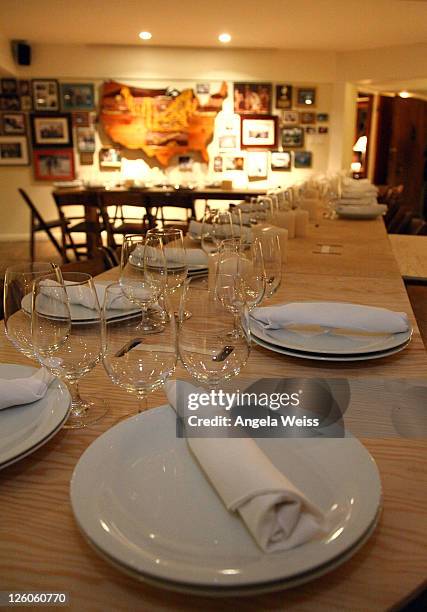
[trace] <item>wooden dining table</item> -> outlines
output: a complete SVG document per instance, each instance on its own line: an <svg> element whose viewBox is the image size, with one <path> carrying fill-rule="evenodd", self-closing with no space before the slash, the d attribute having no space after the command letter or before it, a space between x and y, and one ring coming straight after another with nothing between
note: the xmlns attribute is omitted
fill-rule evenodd
<svg viewBox="0 0 427 612"><path fill-rule="evenodd" d="M75 523L70 504L69 488L71 476L80 456L96 438L130 413L138 411L136 398L117 387L108 378L102 366L98 366L81 381L82 394L106 397L110 408L108 415L96 424L84 430L63 430L36 452L0 472L0 590L68 592L72 610L123 610L160 611L241 610L356 611L397 610L423 587L427 574L427 440L420 438L404 438L390 431L360 438L377 463L383 487L383 511L373 536L352 558L330 573L301 586L274 593L243 598L212 599L162 590L126 576L98 556L87 543ZM284 356L254 345L242 377L254 377L398 378L407 380L427 377L427 357L382 220L360 221L322 219L317 226L310 225L307 237L290 240L282 284L273 301L329 300L355 302L407 312L414 327L412 340L407 348L392 356L365 362L328 363ZM11 346L2 331L0 339L0 356L3 363L31 364ZM149 409L166 403L164 392L160 390L149 396ZM360 436L363 426L356 420L348 424L353 434ZM375 419L375 406L364 406L364 419ZM189 378L182 366L177 365L176 378ZM117 270L111 270L101 276L113 279L117 277Z"/></svg>

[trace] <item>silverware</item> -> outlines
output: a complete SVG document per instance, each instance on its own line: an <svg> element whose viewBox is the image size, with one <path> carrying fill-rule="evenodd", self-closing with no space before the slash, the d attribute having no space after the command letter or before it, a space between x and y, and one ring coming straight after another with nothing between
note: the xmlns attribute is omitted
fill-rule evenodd
<svg viewBox="0 0 427 612"><path fill-rule="evenodd" d="M233 351L234 347L229 345L225 345L227 346L224 346L220 353L212 357L212 360L217 362L221 362L225 360Z"/></svg>
<svg viewBox="0 0 427 612"><path fill-rule="evenodd" d="M116 352L115 357L120 357L124 355L132 349L137 346L143 342L143 338L142 337L138 337L129 341L120 349Z"/></svg>

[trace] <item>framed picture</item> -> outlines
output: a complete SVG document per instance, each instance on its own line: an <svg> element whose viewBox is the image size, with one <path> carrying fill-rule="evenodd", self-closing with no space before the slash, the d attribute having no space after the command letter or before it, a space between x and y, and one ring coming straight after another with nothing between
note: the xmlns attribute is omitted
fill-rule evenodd
<svg viewBox="0 0 427 612"><path fill-rule="evenodd" d="M233 149L237 148L237 138L235 134L225 134L227 135L220 136L219 139L219 148L223 149L225 148L229 148Z"/></svg>
<svg viewBox="0 0 427 612"><path fill-rule="evenodd" d="M65 147L72 146L72 140L71 119L69 114L41 115L31 114L31 125L33 146L37 148L44 147L60 146Z"/></svg>
<svg viewBox="0 0 427 612"><path fill-rule="evenodd" d="M94 161L94 157L93 153L89 153L83 152L79 154L79 159L80 165L93 165Z"/></svg>
<svg viewBox="0 0 427 612"><path fill-rule="evenodd" d="M247 154L246 167L246 171L249 179L257 179L259 180L267 178L268 174L268 152L251 152Z"/></svg>
<svg viewBox="0 0 427 612"><path fill-rule="evenodd" d="M18 93L18 83L16 79L10 78L2 78L1 81L1 91L3 95L17 95Z"/></svg>
<svg viewBox="0 0 427 612"><path fill-rule="evenodd" d="M4 112L1 116L1 130L4 135L14 134L15 135L22 135L26 134L26 129L25 114L20 112L21 113L8 113Z"/></svg>
<svg viewBox="0 0 427 612"><path fill-rule="evenodd" d="M72 112L72 125L76 127L89 127L90 125L90 116L89 112L85 111L75 111L77 112Z"/></svg>
<svg viewBox="0 0 427 612"><path fill-rule="evenodd" d="M304 128L297 126L295 127L286 127L282 128L281 135L281 143L283 148L298 148L303 146L304 142Z"/></svg>
<svg viewBox="0 0 427 612"><path fill-rule="evenodd" d="M95 152L95 130L90 127L77 127L76 130L77 148L79 153L91 153Z"/></svg>
<svg viewBox="0 0 427 612"><path fill-rule="evenodd" d="M311 135L316 134L316 127L312 126L309 126L305 128L305 130L306 134Z"/></svg>
<svg viewBox="0 0 427 612"><path fill-rule="evenodd" d="M194 158L192 156L188 155L180 155L178 158L178 166L180 171L183 172L191 172L193 169L194 162Z"/></svg>
<svg viewBox="0 0 427 612"><path fill-rule="evenodd" d="M276 171L291 171L291 151L285 151L281 152L277 151L271 152L271 170Z"/></svg>
<svg viewBox="0 0 427 612"><path fill-rule="evenodd" d="M196 86L196 94L209 94L210 92L210 83L197 83Z"/></svg>
<svg viewBox="0 0 427 612"><path fill-rule="evenodd" d="M276 99L275 104L276 108L281 109L290 109L292 106L293 89L292 85L276 85Z"/></svg>
<svg viewBox="0 0 427 612"><path fill-rule="evenodd" d="M239 83L234 83L234 111L239 114L271 114L272 98L272 83L247 83L241 82Z"/></svg>
<svg viewBox="0 0 427 612"><path fill-rule="evenodd" d="M11 94L2 94L0 97L0 110L9 111L17 111L21 110L21 102L19 96Z"/></svg>
<svg viewBox="0 0 427 612"><path fill-rule="evenodd" d="M327 126L319 126L318 129L318 133L321 134L327 134L329 130Z"/></svg>
<svg viewBox="0 0 427 612"><path fill-rule="evenodd" d="M303 107L308 105L312 107L316 105L316 88L300 87L296 88L296 102L297 106L303 106Z"/></svg>
<svg viewBox="0 0 427 612"><path fill-rule="evenodd" d="M329 120L329 114L327 113L317 113L317 121L320 122L328 122Z"/></svg>
<svg viewBox="0 0 427 612"><path fill-rule="evenodd" d="M39 111L59 111L59 105L58 84L57 80L38 79L34 79L32 82L32 95L34 103L34 110Z"/></svg>
<svg viewBox="0 0 427 612"><path fill-rule="evenodd" d="M30 96L21 96L20 100L21 104L21 110L29 112L33 110L32 97Z"/></svg>
<svg viewBox="0 0 427 612"><path fill-rule="evenodd" d="M0 166L16 166L27 165L29 164L28 145L26 137L20 136L0 136Z"/></svg>
<svg viewBox="0 0 427 612"><path fill-rule="evenodd" d="M296 151L294 154L294 167L297 168L311 168L312 166L312 152L308 151Z"/></svg>
<svg viewBox="0 0 427 612"><path fill-rule="evenodd" d="M102 148L99 152L99 165L101 170L117 169L121 169L121 152L119 149L111 148Z"/></svg>
<svg viewBox="0 0 427 612"><path fill-rule="evenodd" d="M316 113L312 112L301 112L300 115L300 123L303 124L312 124L316 123Z"/></svg>
<svg viewBox="0 0 427 612"><path fill-rule="evenodd" d="M241 147L249 149L252 148L277 148L277 126L278 120L277 116L270 115L270 116L249 115L241 117Z"/></svg>
<svg viewBox="0 0 427 612"><path fill-rule="evenodd" d="M74 110L90 110L94 108L94 85L91 83L61 83L61 106L63 111Z"/></svg>
<svg viewBox="0 0 427 612"><path fill-rule="evenodd" d="M31 96L30 81L28 80L19 80L18 85L18 90L19 96Z"/></svg>
<svg viewBox="0 0 427 612"><path fill-rule="evenodd" d="M222 172L223 170L223 157L219 155L218 155L214 157L213 162L213 171L216 172Z"/></svg>
<svg viewBox="0 0 427 612"><path fill-rule="evenodd" d="M299 115L298 111L284 111L282 114L282 123L285 125L298 125L299 121Z"/></svg>
<svg viewBox="0 0 427 612"><path fill-rule="evenodd" d="M241 171L244 170L245 161L243 156L237 156L227 155L229 156L224 156L223 161L223 170L227 171L228 170L237 170Z"/></svg>
<svg viewBox="0 0 427 612"><path fill-rule="evenodd" d="M72 147L67 149L53 149L33 150L34 175L36 180L57 181L67 181L75 179L74 162L74 156Z"/></svg>

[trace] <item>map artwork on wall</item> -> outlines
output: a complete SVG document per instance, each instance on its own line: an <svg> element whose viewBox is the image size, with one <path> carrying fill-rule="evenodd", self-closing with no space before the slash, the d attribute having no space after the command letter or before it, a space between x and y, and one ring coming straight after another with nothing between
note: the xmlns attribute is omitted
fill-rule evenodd
<svg viewBox="0 0 427 612"><path fill-rule="evenodd" d="M227 95L227 83L221 83L219 91L210 94L201 102L193 89L186 89L182 91L163 89L142 89L114 82L103 83L101 99L100 120L107 135L116 143L130 149L142 149L148 157L155 157L165 167L173 155L199 151L204 161L208 162L207 146L213 136L215 117L222 108L223 102Z"/></svg>

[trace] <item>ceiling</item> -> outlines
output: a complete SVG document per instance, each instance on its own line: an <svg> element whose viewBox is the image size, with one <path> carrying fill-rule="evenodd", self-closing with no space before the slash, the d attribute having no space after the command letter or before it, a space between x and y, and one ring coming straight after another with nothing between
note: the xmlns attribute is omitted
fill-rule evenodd
<svg viewBox="0 0 427 612"><path fill-rule="evenodd" d="M216 39L220 32L228 32L234 37L228 47L322 50L343 51L427 42L427 0L210 0L97 0L0 0L0 33L10 39L24 39L31 43L95 44L204 47L223 47ZM149 30L153 35L152 41L141 42L137 36L140 30Z"/></svg>

